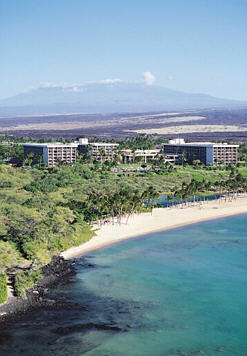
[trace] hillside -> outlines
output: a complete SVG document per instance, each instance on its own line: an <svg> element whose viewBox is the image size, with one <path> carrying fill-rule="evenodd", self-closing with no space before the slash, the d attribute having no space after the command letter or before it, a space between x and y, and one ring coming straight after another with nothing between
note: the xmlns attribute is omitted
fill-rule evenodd
<svg viewBox="0 0 247 356"><path fill-rule="evenodd" d="M58 113L102 113L125 112L133 112L137 111L141 112L165 110L179 110L228 108L238 108L247 107L247 102L238 101L218 98L203 94L196 94L186 93L169 89L165 87L156 85L148 85L144 83L135 83L120 81L104 81L95 83L89 83L82 85L65 85L47 84L40 87L12 97L0 100L0 115L35 114Z"/></svg>

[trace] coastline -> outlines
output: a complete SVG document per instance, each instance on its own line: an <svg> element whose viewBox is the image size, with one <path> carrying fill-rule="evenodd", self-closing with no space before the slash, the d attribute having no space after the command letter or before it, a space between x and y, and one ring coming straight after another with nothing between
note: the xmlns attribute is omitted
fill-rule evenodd
<svg viewBox="0 0 247 356"><path fill-rule="evenodd" d="M220 218L229 217L235 215L247 213L247 196L242 196L236 198L231 201L227 201L220 199L202 203L204 204L194 203L194 206L184 207L178 206L170 208L155 208L152 213L147 213L135 214L128 219L128 223L124 217L121 224L115 223L116 224L108 223L100 227L95 225L96 235L89 241L77 247L73 247L61 253L60 256L54 256L53 261L49 264L42 267L44 277L35 285L31 288L27 290L27 298L22 298L10 297L7 302L0 305L0 328L8 321L14 321L22 317L22 314L30 310L44 307L54 309L66 307L66 301L61 300L50 296L50 290L51 286L62 280L65 281L75 273L73 265L75 262L74 258L83 256L92 251L100 249L131 238L135 238L160 231L164 231ZM87 261L85 264L88 267Z"/></svg>
<svg viewBox="0 0 247 356"><path fill-rule="evenodd" d="M54 256L49 264L45 265L41 268L43 276L36 284L26 290L26 297L19 298L10 294L8 300L4 303L0 304L0 330L4 323L8 321L15 321L28 311L33 309L37 309L42 307L49 308L58 308L66 304L64 301L59 300L59 295L55 300L53 295L51 298L50 294L51 288L58 283L62 282L66 282L69 278L75 274L75 270L71 261L67 261L60 256Z"/></svg>
<svg viewBox="0 0 247 356"><path fill-rule="evenodd" d="M230 201L223 199L213 200L209 202L197 203L192 206L187 207L175 206L171 208L155 208L152 213L147 213L135 214L128 219L123 218L121 224L116 223L113 225L112 223L108 223L102 226L95 226L97 230L96 235L89 241L79 246L71 248L61 253L61 256L67 259L78 257L86 254L92 251L132 238L156 232L163 231L198 223L201 222L241 214L247 213L247 196L239 196Z"/></svg>

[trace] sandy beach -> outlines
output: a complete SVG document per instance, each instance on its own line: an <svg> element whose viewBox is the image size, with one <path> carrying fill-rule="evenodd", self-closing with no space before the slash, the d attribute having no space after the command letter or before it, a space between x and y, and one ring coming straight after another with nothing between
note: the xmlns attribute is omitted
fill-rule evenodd
<svg viewBox="0 0 247 356"><path fill-rule="evenodd" d="M184 208L180 207L164 208L155 208L152 213L148 213L136 214L130 217L127 224L125 218L123 218L121 224L116 223L113 225L112 223L108 223L100 227L98 226L94 226L97 230L96 235L89 241L77 247L71 248L60 254L66 259L83 255L89 252L126 239L154 232L161 231L184 226L200 222L238 214L247 213L247 196L242 196L230 201L220 200L216 200L208 202L204 202L203 204L195 203L195 205Z"/></svg>

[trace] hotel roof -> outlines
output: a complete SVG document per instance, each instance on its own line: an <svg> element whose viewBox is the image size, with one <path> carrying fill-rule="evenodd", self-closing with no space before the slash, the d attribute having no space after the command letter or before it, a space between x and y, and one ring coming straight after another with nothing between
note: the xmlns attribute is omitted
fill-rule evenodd
<svg viewBox="0 0 247 356"><path fill-rule="evenodd" d="M24 143L23 146L38 147L46 147L50 148L61 147L78 147L78 143L64 143L66 144L62 143L58 142L59 143Z"/></svg>
<svg viewBox="0 0 247 356"><path fill-rule="evenodd" d="M93 142L92 143L90 142L89 141L88 145L97 146L119 146L119 144L117 143L107 143L99 142L101 143Z"/></svg>
<svg viewBox="0 0 247 356"><path fill-rule="evenodd" d="M166 143L163 145L174 146L193 146L210 147L239 147L239 145L230 144L226 143L222 143L204 142L189 142L185 143L186 142L182 143Z"/></svg>

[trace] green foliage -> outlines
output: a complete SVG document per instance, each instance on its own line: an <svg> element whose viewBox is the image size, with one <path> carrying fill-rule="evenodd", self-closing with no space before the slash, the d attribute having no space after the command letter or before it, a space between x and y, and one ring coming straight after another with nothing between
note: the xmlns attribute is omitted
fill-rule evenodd
<svg viewBox="0 0 247 356"><path fill-rule="evenodd" d="M23 146L21 145L17 145L13 143L9 143L7 144L0 144L0 162L3 161L10 161L11 163L15 163L19 165L21 165L21 164L23 160Z"/></svg>
<svg viewBox="0 0 247 356"><path fill-rule="evenodd" d="M142 191L138 190L126 185L120 185L116 190L112 189L108 189L102 190L100 194L96 191L92 191L87 195L87 199L82 201L74 200L69 201L69 207L73 210L77 212L78 214L83 213L85 221L90 222L99 220L109 218L119 217L120 220L122 215L128 215L132 214L136 212L140 212L146 202L157 197L157 193L151 185L146 189Z"/></svg>
<svg viewBox="0 0 247 356"><path fill-rule="evenodd" d="M38 271L26 272L20 272L16 273L15 277L14 286L14 292L17 297L26 297L26 291L27 289L32 287L42 278L42 274L41 270L36 270Z"/></svg>
<svg viewBox="0 0 247 356"><path fill-rule="evenodd" d="M190 195L205 192L217 192L243 190L247 190L246 176L247 172L246 167L204 167L198 164L191 166L187 165L175 167L161 159L147 163L147 167L152 169L132 172L130 177L124 174L125 165L117 166L122 168L122 173L112 171L112 162L105 162L79 161L72 165L62 165L56 168L35 166L14 168L5 164L0 164L0 273L4 273L7 269L23 263L23 259L36 260L42 264L49 263L53 255L71 247L79 245L89 240L95 234L89 224L94 221L102 222L117 219L120 223L122 215L129 216L134 213L151 209L153 200L161 193L167 193L174 197L185 199ZM120 148L143 149L153 148L158 141L151 136L144 136L128 139L122 143ZM23 276L22 282L29 285L29 277ZM135 169L141 165L131 164Z"/></svg>
<svg viewBox="0 0 247 356"><path fill-rule="evenodd" d="M22 262L22 259L20 254L13 243L9 242L1 241L0 239L0 273L2 273L6 271L6 269L16 266Z"/></svg>
<svg viewBox="0 0 247 356"><path fill-rule="evenodd" d="M164 139L160 138L160 139L153 137L155 136L144 134L143 134L133 137L129 137L126 139L120 142L119 149L130 149L133 151L140 149L142 150L153 149L154 149L157 144L160 144L164 142Z"/></svg>
<svg viewBox="0 0 247 356"><path fill-rule="evenodd" d="M0 304L5 302L7 299L7 279L5 274L0 274Z"/></svg>
<svg viewBox="0 0 247 356"><path fill-rule="evenodd" d="M92 169L84 165L80 165L73 167L68 167L64 166L58 169L42 171L34 167L15 168L5 165L0 165L0 255L0 272L21 263L21 256L30 260L37 260L44 264L50 262L52 255L70 247L81 244L91 238L94 234L91 227L83 220L83 214L79 215L68 207L68 196L76 193L74 190L78 183L85 181L85 177L93 176ZM7 181L11 182L11 191L6 184L1 184ZM73 181L73 188L69 185ZM29 189L30 186L35 189Z"/></svg>
<svg viewBox="0 0 247 356"><path fill-rule="evenodd" d="M0 164L0 189L12 187L10 188L21 188L26 184L32 180L32 176L30 171L26 170L27 169L19 168L17 169L12 167L5 164Z"/></svg>

